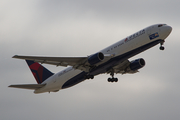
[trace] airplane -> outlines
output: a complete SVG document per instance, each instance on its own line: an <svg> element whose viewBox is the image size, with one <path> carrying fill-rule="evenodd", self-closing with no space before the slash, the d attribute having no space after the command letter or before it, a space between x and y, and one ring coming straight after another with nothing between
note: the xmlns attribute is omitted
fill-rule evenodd
<svg viewBox="0 0 180 120"><path fill-rule="evenodd" d="M145 59L141 58L130 61L128 59L160 43L160 50L165 50L163 45L166 39L172 31L172 27L168 25L164 24L156 24L145 28L121 40L98 52L86 57L52 57L30 56L22 56L16 55L12 58L25 59L32 73L38 84L30 84L10 85L10 87L35 90L34 91L35 94L49 92L56 92L62 89L65 89L73 86L87 79L93 79L97 75L106 73L112 76L106 80L109 82L118 82L118 78L114 78L114 74L127 74L127 73L131 74L139 72L139 68L140 69L145 66ZM45 68L42 64L47 64L67 67L67 68L55 74Z"/></svg>

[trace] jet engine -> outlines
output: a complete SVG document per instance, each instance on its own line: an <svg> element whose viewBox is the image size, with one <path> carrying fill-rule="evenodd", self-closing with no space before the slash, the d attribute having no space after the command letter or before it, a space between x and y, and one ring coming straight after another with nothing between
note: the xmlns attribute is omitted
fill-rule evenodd
<svg viewBox="0 0 180 120"><path fill-rule="evenodd" d="M100 62L104 59L104 54L100 52L98 53L96 53L90 56L89 55L88 62L90 65L94 65Z"/></svg>
<svg viewBox="0 0 180 120"><path fill-rule="evenodd" d="M145 66L145 60L142 58L141 58L131 61L129 66L126 72L127 73L135 73L139 71L137 70Z"/></svg>

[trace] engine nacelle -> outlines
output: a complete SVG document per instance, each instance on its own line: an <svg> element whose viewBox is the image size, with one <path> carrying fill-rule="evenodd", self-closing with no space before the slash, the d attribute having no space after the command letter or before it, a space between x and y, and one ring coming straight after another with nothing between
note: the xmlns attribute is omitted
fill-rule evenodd
<svg viewBox="0 0 180 120"><path fill-rule="evenodd" d="M95 54L94 54L89 57L88 60L88 61L90 65L94 65L100 62L104 59L104 54L100 52Z"/></svg>
<svg viewBox="0 0 180 120"><path fill-rule="evenodd" d="M135 71L136 71L141 68L145 66L145 60L141 58L137 59L133 61L132 60L129 66L130 70Z"/></svg>

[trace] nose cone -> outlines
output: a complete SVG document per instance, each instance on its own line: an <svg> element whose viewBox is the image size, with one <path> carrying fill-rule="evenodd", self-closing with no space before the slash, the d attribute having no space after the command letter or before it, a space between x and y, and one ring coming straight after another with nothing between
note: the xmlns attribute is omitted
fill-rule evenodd
<svg viewBox="0 0 180 120"><path fill-rule="evenodd" d="M168 34L169 33L170 34L172 30L172 27L170 26L166 26L166 30Z"/></svg>
<svg viewBox="0 0 180 120"><path fill-rule="evenodd" d="M172 31L172 27L167 25L168 26L163 26L162 29L162 33L163 39L167 38L171 32Z"/></svg>

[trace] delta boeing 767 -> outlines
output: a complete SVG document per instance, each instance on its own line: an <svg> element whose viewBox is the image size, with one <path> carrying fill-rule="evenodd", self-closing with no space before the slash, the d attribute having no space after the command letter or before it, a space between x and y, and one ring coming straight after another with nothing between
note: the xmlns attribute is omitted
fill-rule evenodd
<svg viewBox="0 0 180 120"><path fill-rule="evenodd" d="M59 90L71 87L87 79L93 79L97 75L105 73L110 74L111 77L107 79L109 83L110 82L117 82L119 78L115 78L114 75L116 73L124 74L129 73L136 73L141 68L145 66L145 59L141 58L131 61L127 60L130 58L160 43L160 50L164 50L163 44L171 32L172 31L172 27L165 24L157 24L150 26L139 31L123 39L104 49L98 52L87 57L51 57L29 56L22 56L16 55L12 58L25 59L28 65L38 84L32 84L10 85L9 87L19 88L26 89L30 89L34 90L34 93L55 92L59 91ZM55 74L50 71L40 64L49 64L59 66L66 66L67 68Z"/></svg>

